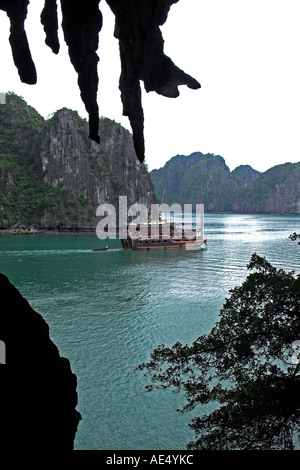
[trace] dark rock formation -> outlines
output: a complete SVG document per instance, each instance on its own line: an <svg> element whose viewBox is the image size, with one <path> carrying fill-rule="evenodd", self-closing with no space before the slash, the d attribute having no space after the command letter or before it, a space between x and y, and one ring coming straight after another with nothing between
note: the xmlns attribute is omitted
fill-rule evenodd
<svg viewBox="0 0 300 470"><path fill-rule="evenodd" d="M183 204L198 204L203 203L206 212L221 212L281 214L300 214L300 163L288 163L276 166L263 173L259 173L248 165L241 165L231 172L222 157L211 154L204 155L200 152L196 152L188 156L178 155L169 160L164 167L150 172L155 186L155 192L160 202L165 182L167 187L167 202L171 204L177 202L183 206Z"/></svg>
<svg viewBox="0 0 300 470"><path fill-rule="evenodd" d="M159 26L165 22L171 5L179 0L106 0L116 17L115 36L119 39L121 64L120 88L124 115L128 115L132 128L136 154L141 163L144 159L143 112L141 101L140 79L144 82L146 91L154 91L168 97L178 97L178 85L186 85L193 89L199 88L200 84L176 66L163 52L163 40ZM90 138L99 143L98 127L99 123L98 107L96 98L98 85L97 63L98 35L102 25L102 16L98 5L101 0L61 0L63 20L62 25L65 41L68 46L70 59L78 75L78 83L83 101L89 116ZM31 84L36 83L37 76L34 64L32 60L24 26L29 0L0 0L0 9L7 11L11 24L10 40L14 61L22 81ZM55 54L59 51L57 11L57 0L45 0L41 18L46 36L46 43Z"/></svg>
<svg viewBox="0 0 300 470"><path fill-rule="evenodd" d="M159 26L165 23L171 5L179 0L142 0L106 0L116 17L115 36L119 39L121 64L120 88L123 105L123 114L128 116L132 127L136 152L139 160L143 162L144 154L143 123L143 112L141 100L140 80L143 80L146 92L155 91L163 96L175 98L179 95L178 85L186 85L190 88L197 89L201 84L178 68L163 52L163 39Z"/></svg>
<svg viewBox="0 0 300 470"><path fill-rule="evenodd" d="M45 0L44 8L41 14L41 23L43 24L46 37L45 42L51 49L53 53L57 54L60 48L58 36L58 26L57 7L56 0Z"/></svg>
<svg viewBox="0 0 300 470"><path fill-rule="evenodd" d="M69 49L70 60L78 75L78 83L81 93L81 97L84 103L90 119L90 138L99 143L100 139L98 133L99 121L97 100L98 78L97 70L98 58L96 51L98 48L98 35L102 25L102 16L98 6L99 0L79 1L61 0L62 13L63 17L62 26L64 33L64 37Z"/></svg>
<svg viewBox="0 0 300 470"><path fill-rule="evenodd" d="M49 327L41 316L31 308L29 304L9 281L5 275L0 274L0 293L1 299L0 322L0 339L6 345L6 364L0 365L0 389L1 445L2 450L12 449L38 452L42 450L47 450L53 452L60 450L72 450L74 446L74 440L79 422L81 418L80 413L76 410L77 402L77 377L72 373L68 359L61 357L57 348L49 336Z"/></svg>
<svg viewBox="0 0 300 470"><path fill-rule="evenodd" d="M10 20L10 35L9 39L12 51L13 59L18 71L21 81L28 84L35 84L37 80L37 76L35 66L33 61L31 55L26 33L23 25L27 15L27 7L29 3L29 0L0 0L0 9L5 10Z"/></svg>

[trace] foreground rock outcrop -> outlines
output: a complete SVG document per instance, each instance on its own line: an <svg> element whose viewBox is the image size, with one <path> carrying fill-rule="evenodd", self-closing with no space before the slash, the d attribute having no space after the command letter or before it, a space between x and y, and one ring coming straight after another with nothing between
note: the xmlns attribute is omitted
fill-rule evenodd
<svg viewBox="0 0 300 470"><path fill-rule="evenodd" d="M60 356L58 349L49 337L49 327L40 314L34 311L20 293L9 281L5 275L0 274L0 340L5 344L6 352L6 364L0 364L0 410L2 435L1 440L1 449L22 449L29 451L51 450L53 452L60 450L73 450L76 431L82 415L76 410L77 402L77 379L71 370L69 360Z"/></svg>

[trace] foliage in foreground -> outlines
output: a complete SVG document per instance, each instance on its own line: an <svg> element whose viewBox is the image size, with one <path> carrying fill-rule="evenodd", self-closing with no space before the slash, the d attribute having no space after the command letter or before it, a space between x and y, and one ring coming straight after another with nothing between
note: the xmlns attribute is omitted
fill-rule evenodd
<svg viewBox="0 0 300 470"><path fill-rule="evenodd" d="M220 318L209 334L200 336L192 345L184 345L178 342L171 348L161 345L152 352L150 361L146 364L142 364L138 367L151 377L152 383L147 389L174 387L177 391L181 390L185 392L186 404L180 412L185 412L203 404L211 403L214 407L212 413L194 418L190 425L195 432L196 438L194 442L189 443L188 448L203 450L272 450L291 450L295 448L295 441L298 437L300 428L300 365L296 348L300 342L300 276L274 267L264 258L254 253L247 268L252 271L241 286L233 289L220 312Z"/></svg>

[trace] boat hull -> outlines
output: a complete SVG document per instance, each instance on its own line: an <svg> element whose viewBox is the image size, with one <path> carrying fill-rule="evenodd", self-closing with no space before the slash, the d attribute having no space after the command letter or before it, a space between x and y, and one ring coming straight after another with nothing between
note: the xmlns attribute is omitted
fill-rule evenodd
<svg viewBox="0 0 300 470"><path fill-rule="evenodd" d="M197 240L177 240L170 237L161 239L135 238L129 236L125 239L121 239L121 243L124 250L144 250L171 249L200 249L204 245L206 245L207 241L206 239Z"/></svg>

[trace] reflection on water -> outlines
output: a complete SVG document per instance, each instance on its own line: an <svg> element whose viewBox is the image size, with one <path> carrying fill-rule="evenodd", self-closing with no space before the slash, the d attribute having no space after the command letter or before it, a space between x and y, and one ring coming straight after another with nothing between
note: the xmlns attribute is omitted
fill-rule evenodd
<svg viewBox="0 0 300 470"><path fill-rule="evenodd" d="M272 216L209 214L205 216L205 236L208 240L207 250L195 251L175 250L136 252L120 250L119 240L99 240L94 236L36 236L0 236L0 271L6 274L37 311L42 314L50 327L50 334L63 356L68 357L78 378L79 410L83 416L76 438L76 449L184 449L186 443L194 437L187 425L191 416L180 416L175 410L183 404L183 398L169 392L145 392L145 379L134 367L148 359L151 350L159 344L173 345L176 341L191 342L202 333L207 333L217 320L219 311L230 289L242 282L247 274L246 266L253 252L265 257L277 267L299 271L300 245L287 239L291 232L300 231L298 216ZM109 251L93 252L91 248L109 244Z"/></svg>

